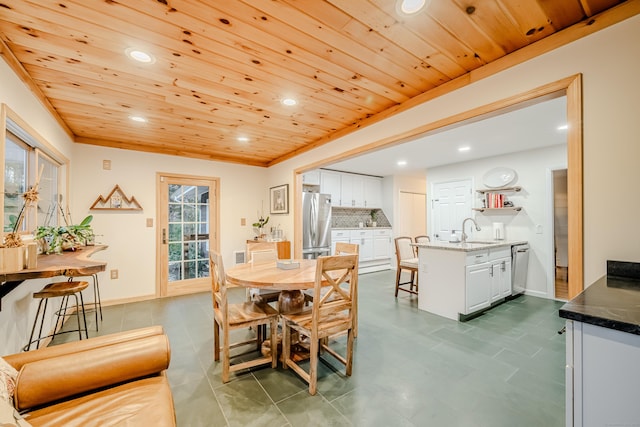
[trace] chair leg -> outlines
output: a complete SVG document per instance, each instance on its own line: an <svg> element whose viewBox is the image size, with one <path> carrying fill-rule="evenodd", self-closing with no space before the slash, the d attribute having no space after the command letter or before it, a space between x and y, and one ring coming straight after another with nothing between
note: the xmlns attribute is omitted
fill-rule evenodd
<svg viewBox="0 0 640 427"><path fill-rule="evenodd" d="M311 395L315 395L317 391L317 371L319 356L319 344L320 340L318 338L314 339L312 337L310 344L310 354L309 377L309 392Z"/></svg>
<svg viewBox="0 0 640 427"><path fill-rule="evenodd" d="M229 380L230 366L229 335L229 331L227 327L222 328L222 345L223 349L222 360L223 367L222 368L222 382L226 384Z"/></svg>
<svg viewBox="0 0 640 427"><path fill-rule="evenodd" d="M218 323L214 319L214 360L219 362L220 358L220 327Z"/></svg>
<svg viewBox="0 0 640 427"><path fill-rule="evenodd" d="M352 373L353 357L353 344L355 336L353 330L349 329L347 337L346 362L346 375L350 377Z"/></svg>
<svg viewBox="0 0 640 427"><path fill-rule="evenodd" d="M282 339L283 369L288 369L288 362L290 358L290 352L291 340L290 333L291 335L291 330L288 325L286 320L283 320Z"/></svg>
<svg viewBox="0 0 640 427"><path fill-rule="evenodd" d="M399 265L397 268L396 278L395 295L396 299L397 298L398 294L400 279L401 275L401 268Z"/></svg>
<svg viewBox="0 0 640 427"><path fill-rule="evenodd" d="M277 366L278 355L277 348L277 322L278 324L277 318L273 317L270 322L271 336L271 346L272 364L272 368L276 368Z"/></svg>

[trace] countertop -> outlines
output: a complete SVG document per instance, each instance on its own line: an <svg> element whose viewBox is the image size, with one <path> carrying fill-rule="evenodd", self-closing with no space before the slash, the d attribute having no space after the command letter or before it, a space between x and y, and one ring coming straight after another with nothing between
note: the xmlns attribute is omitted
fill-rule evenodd
<svg viewBox="0 0 640 427"><path fill-rule="evenodd" d="M447 241L438 241L422 243L414 243L413 246L420 248L427 248L448 250L457 251L462 251L466 252L484 249L498 248L508 246L527 243L527 241L513 240L502 240L498 241L480 240L471 240L465 243L451 243Z"/></svg>
<svg viewBox="0 0 640 427"><path fill-rule="evenodd" d="M363 229L361 230L376 229L390 229L393 227L387 226L365 227L360 227L357 226L353 227L332 227L332 230L358 230Z"/></svg>
<svg viewBox="0 0 640 427"><path fill-rule="evenodd" d="M612 271L619 272L615 268L608 268L608 274L598 280L573 299L560 308L559 313L560 317L633 334L640 335L640 277L630 277L611 275ZM624 263L628 264L638 264L636 263Z"/></svg>

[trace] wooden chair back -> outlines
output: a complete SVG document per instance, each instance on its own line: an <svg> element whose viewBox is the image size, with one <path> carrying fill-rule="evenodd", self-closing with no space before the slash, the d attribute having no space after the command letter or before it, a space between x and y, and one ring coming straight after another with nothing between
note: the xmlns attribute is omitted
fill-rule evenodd
<svg viewBox="0 0 640 427"><path fill-rule="evenodd" d="M359 245L354 243L338 242L336 242L335 247L334 255L360 254L359 253Z"/></svg>
<svg viewBox="0 0 640 427"><path fill-rule="evenodd" d="M246 246L247 258L249 262L253 261L254 262L273 261L278 259L277 244L276 242L248 242ZM272 258L273 254L276 256Z"/></svg>
<svg viewBox="0 0 640 427"><path fill-rule="evenodd" d="M414 242L417 243L425 243L430 242L430 237L427 235L420 235L414 237ZM418 255L418 249L419 248L415 247L414 248L415 257L419 256Z"/></svg>
<svg viewBox="0 0 640 427"><path fill-rule="evenodd" d="M321 320L335 316L344 311L348 311L348 327L352 328L355 311L355 303L357 299L358 273L358 254L322 257L317 258L317 264L314 288L314 296L312 308L312 337L320 332L324 337L345 330L344 322L337 323L335 332L329 330L317 331Z"/></svg>
<svg viewBox="0 0 640 427"><path fill-rule="evenodd" d="M400 237L396 237L395 240L396 255L398 264L399 265L402 260L406 260L410 259L415 258L415 254L412 246L413 240L411 237L404 236Z"/></svg>
<svg viewBox="0 0 640 427"><path fill-rule="evenodd" d="M221 254L215 251L210 251L209 254L210 274L212 285L213 308L221 311L225 323L228 316L227 289L226 279L223 262Z"/></svg>

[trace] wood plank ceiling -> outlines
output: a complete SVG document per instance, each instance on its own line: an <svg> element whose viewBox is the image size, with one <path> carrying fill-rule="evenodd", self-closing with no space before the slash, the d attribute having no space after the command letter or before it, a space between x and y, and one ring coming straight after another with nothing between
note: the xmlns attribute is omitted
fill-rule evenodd
<svg viewBox="0 0 640 427"><path fill-rule="evenodd" d="M0 30L2 55L38 93L77 142L81 143L262 166L270 166L369 122L421 94L528 45L622 3L618 0L436 0L414 17L399 13L394 0L0 0ZM126 49L144 50L156 58L153 64L137 63L125 55ZM287 96L299 101L294 107L280 104ZM131 115L146 117L147 123L131 122Z"/></svg>

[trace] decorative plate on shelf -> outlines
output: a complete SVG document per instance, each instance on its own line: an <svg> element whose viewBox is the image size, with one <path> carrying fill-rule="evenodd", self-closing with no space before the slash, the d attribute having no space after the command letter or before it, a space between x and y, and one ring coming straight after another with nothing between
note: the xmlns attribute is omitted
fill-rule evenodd
<svg viewBox="0 0 640 427"><path fill-rule="evenodd" d="M504 187L508 186L516 181L517 177L516 172L512 169L504 167L497 167L490 170L484 174L483 179L483 183L486 187L495 189Z"/></svg>

